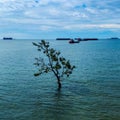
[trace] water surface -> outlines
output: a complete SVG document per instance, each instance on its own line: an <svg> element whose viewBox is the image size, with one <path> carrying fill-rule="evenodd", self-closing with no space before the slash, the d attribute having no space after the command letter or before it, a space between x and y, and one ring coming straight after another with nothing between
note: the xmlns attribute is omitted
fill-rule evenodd
<svg viewBox="0 0 120 120"><path fill-rule="evenodd" d="M120 81L120 40L106 40L90 41L82 42L79 44L70 44L66 41L61 41L49 40L51 46L58 50L60 50L63 56L70 59L71 63L76 66L76 68L72 75L68 78L64 78L62 82L62 90L57 92L57 85L56 80L52 73L43 75L39 77L34 77L33 74L35 73L36 69L33 63L35 62L34 58L38 56L38 53L36 49L32 44L33 41L38 43L38 40L14 40L8 41L0 40L0 119L3 120L39 120L41 119L46 120L93 120L118 120L120 117Z"/></svg>

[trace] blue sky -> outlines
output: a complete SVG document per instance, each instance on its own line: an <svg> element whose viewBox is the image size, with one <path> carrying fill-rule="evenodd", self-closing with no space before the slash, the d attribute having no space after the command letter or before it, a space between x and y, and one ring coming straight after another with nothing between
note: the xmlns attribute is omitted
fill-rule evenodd
<svg viewBox="0 0 120 120"><path fill-rule="evenodd" d="M87 37L96 37L100 38L113 37L120 37L120 0L0 0L0 38L4 37L25 38L46 38L67 37L82 37L80 38Z"/></svg>

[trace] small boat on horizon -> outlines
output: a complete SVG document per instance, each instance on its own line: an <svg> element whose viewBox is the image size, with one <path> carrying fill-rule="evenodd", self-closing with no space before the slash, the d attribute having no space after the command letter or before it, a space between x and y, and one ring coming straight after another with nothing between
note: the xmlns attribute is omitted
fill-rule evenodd
<svg viewBox="0 0 120 120"><path fill-rule="evenodd" d="M98 40L98 38L85 38L83 39L82 40L82 41L86 41L93 40Z"/></svg>
<svg viewBox="0 0 120 120"><path fill-rule="evenodd" d="M79 43L80 41L80 39L78 39L76 40L72 39L68 42L71 44L75 43Z"/></svg>
<svg viewBox="0 0 120 120"><path fill-rule="evenodd" d="M111 37L113 38L109 38L112 39L120 39L117 37Z"/></svg>
<svg viewBox="0 0 120 120"><path fill-rule="evenodd" d="M56 40L70 40L72 38L56 38Z"/></svg>
<svg viewBox="0 0 120 120"><path fill-rule="evenodd" d="M11 37L3 37L3 40L13 40L13 38Z"/></svg>

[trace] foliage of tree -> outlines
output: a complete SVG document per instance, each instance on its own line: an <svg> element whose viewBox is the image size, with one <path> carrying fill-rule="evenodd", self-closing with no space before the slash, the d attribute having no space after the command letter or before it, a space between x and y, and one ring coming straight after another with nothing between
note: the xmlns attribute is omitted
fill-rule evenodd
<svg viewBox="0 0 120 120"><path fill-rule="evenodd" d="M76 66L71 65L69 60L66 60L64 57L60 56L61 53L52 48L50 48L49 42L44 41L46 40L41 40L41 42L37 43L33 43L34 46L37 46L37 50L41 53L40 56L41 54L45 55L44 58L47 57L47 60L44 60L43 57L34 58L36 59L36 62L33 64L36 65L38 68L38 72L34 74L34 76L38 76L44 73L47 73L52 71L57 79L58 87L59 88L61 88L61 79L64 75L65 76L69 77L75 67Z"/></svg>

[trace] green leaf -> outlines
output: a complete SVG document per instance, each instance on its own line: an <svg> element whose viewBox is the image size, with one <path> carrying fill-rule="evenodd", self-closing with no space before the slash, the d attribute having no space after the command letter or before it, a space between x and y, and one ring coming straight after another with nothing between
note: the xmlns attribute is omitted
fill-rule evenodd
<svg viewBox="0 0 120 120"><path fill-rule="evenodd" d="M38 46L38 44L33 42L32 42L34 46Z"/></svg>
<svg viewBox="0 0 120 120"><path fill-rule="evenodd" d="M35 73L34 76L38 76L42 73Z"/></svg>

